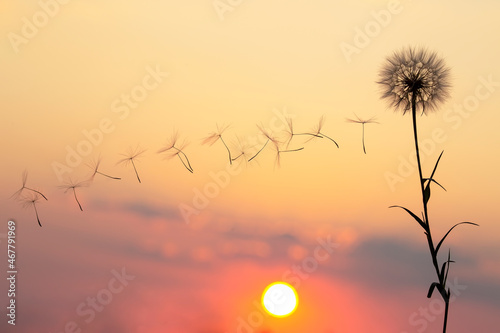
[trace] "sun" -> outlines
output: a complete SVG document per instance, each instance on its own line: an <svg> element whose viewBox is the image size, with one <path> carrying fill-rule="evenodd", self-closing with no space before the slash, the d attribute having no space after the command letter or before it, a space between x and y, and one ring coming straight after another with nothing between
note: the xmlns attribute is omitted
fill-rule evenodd
<svg viewBox="0 0 500 333"><path fill-rule="evenodd" d="M270 284L265 289L262 295L261 303L266 312L275 317L286 317L292 314L296 309L298 305L298 296L296 291L290 284L283 282L278 281Z"/></svg>

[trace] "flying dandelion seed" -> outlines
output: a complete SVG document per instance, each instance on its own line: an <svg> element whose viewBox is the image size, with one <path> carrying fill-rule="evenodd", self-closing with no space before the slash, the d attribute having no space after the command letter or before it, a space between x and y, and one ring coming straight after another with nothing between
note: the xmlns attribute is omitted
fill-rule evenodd
<svg viewBox="0 0 500 333"><path fill-rule="evenodd" d="M48 200L46 196L44 194L37 190L30 188L26 187L27 180L28 174L26 170L24 170L22 174L22 187L13 194L10 198L18 198L22 193L25 189L33 192L38 194L44 198L46 200Z"/></svg>
<svg viewBox="0 0 500 333"><path fill-rule="evenodd" d="M318 123L314 128L312 133L308 134L311 135L311 139L310 137L306 142L306 143L316 138L326 138L331 141L339 148L339 146L337 142L335 140L323 133L322 132L322 128L324 124L325 120L324 114L323 116L321 116Z"/></svg>
<svg viewBox="0 0 500 333"><path fill-rule="evenodd" d="M388 57L379 74L379 83L382 87L382 99L388 100L390 106L397 111L402 111L403 115L411 111L413 127L413 136L419 175L419 181L423 208L422 219L408 209L401 206L390 206L401 208L411 215L423 229L426 236L432 261L438 282L432 282L426 297L431 298L434 289L438 290L445 304L443 328L443 333L446 333L450 298L450 289L447 285L447 279L451 260L450 250L447 260L440 265L438 259L438 252L444 241L449 234L455 227L465 224L478 226L478 224L470 222L463 222L453 225L435 247L431 231L428 210L428 205L431 195L430 185L434 183L442 187L433 177L443 153L441 153L429 178L424 178L421 163L418 141L417 121L416 114L420 111L422 116L429 111L433 111L449 97L450 82L449 77L450 70L436 53L410 47L406 47L394 53Z"/></svg>
<svg viewBox="0 0 500 333"><path fill-rule="evenodd" d="M179 137L178 132L174 132L170 139L165 147L157 151L157 153L166 153L166 159L171 159L177 156L184 166L189 172L194 173L194 171L191 165L187 156L182 150L187 146L187 142L185 141L179 144L177 142Z"/></svg>
<svg viewBox="0 0 500 333"><path fill-rule="evenodd" d="M117 164L122 164L126 165L130 164L132 165L139 183L141 183L141 181L137 170L134 161L135 160L137 159L147 150L139 148L139 146L138 145L135 149L129 148L126 154L121 154L121 155L126 157L122 159L117 162Z"/></svg>
<svg viewBox="0 0 500 333"><path fill-rule="evenodd" d="M290 118L286 118L287 127L286 132L288 136L287 140L285 141L286 143L286 148L288 148L294 136L310 136L312 137L308 140L306 142L316 137L317 138L323 138L323 136L318 133L306 133L308 132L300 133L295 133L293 127L293 120ZM329 138L331 140L336 144L337 143L330 138Z"/></svg>
<svg viewBox="0 0 500 333"><path fill-rule="evenodd" d="M42 227L41 221L40 221L36 204L40 199L41 197L39 193L37 192L31 192L30 196L23 197L21 200L24 208L27 208L31 206L33 207L36 215L37 221L40 227Z"/></svg>
<svg viewBox="0 0 500 333"><path fill-rule="evenodd" d="M365 124L370 123L377 123L378 125L378 122L374 120L376 118L374 117L371 118L367 120L360 119L355 113L355 115L357 119L345 119L349 122L353 123L357 123L362 124L362 145L364 153L366 154L365 143Z"/></svg>
<svg viewBox="0 0 500 333"><path fill-rule="evenodd" d="M99 174L106 177L117 180L121 180L122 179L118 177L114 177L103 173L98 170L101 162L101 158L100 155L97 159L93 160L88 164L86 165L89 166L92 170L93 168L93 173L91 177L91 180L93 180L96 174Z"/></svg>
<svg viewBox="0 0 500 333"><path fill-rule="evenodd" d="M275 166L280 167L281 167L281 153L286 153L300 151L304 149L304 147L299 148L295 149L290 149L280 150L279 143L274 143L274 147L276 151Z"/></svg>
<svg viewBox="0 0 500 333"><path fill-rule="evenodd" d="M243 141L238 137L236 137L236 141L237 141L234 145L237 147L236 150L238 153L236 157L232 158L232 161L236 161L240 159L244 161L245 161L246 164L248 162L246 158L246 155L247 157L249 153L248 152L251 147L249 146L248 142L244 141Z"/></svg>
<svg viewBox="0 0 500 333"><path fill-rule="evenodd" d="M76 190L76 188L85 187L89 186L90 184L90 180L81 181L79 182L75 182L70 179L67 180L64 185L59 186L59 188L64 190L64 193L66 193L70 190L72 190L75 199L81 211L83 211L83 209L77 197Z"/></svg>
<svg viewBox="0 0 500 333"><path fill-rule="evenodd" d="M248 160L248 162L252 161L255 157L256 158L267 145L270 141L271 142L275 144L279 144L278 140L271 135L262 125L257 125L257 126L259 130L267 139L263 146L260 149L257 153Z"/></svg>
<svg viewBox="0 0 500 333"><path fill-rule="evenodd" d="M217 125L216 123L217 131L212 133L207 137L203 139L202 144L207 144L211 146L220 139L228 153L228 156L230 164L232 164L233 158L232 160L231 152L229 148L224 140L222 136L223 133L229 126L230 125L219 127L218 123Z"/></svg>

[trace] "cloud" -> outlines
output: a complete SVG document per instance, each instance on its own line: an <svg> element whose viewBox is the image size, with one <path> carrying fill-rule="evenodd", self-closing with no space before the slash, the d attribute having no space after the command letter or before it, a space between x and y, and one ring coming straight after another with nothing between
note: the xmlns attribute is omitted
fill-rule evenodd
<svg viewBox="0 0 500 333"><path fill-rule="evenodd" d="M161 208L157 207L141 202L129 202L121 204L120 209L122 209L126 212L129 212L140 216L146 218L156 218L160 217L165 218L169 220L180 220L180 218L178 210L170 206L166 205Z"/></svg>

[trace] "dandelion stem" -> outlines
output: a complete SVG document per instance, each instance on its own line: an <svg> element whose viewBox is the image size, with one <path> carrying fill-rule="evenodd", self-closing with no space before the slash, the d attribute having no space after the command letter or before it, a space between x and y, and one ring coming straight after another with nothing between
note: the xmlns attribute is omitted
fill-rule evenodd
<svg viewBox="0 0 500 333"><path fill-rule="evenodd" d="M312 139L317 138L322 138L325 136L323 135L318 135L320 134L318 131L318 134L310 133L304 132L306 133L292 133L290 138L287 143L286 148L288 148L294 136L311 136L311 138L310 139L305 142L307 142ZM331 140L333 141L334 140L330 139Z"/></svg>
<svg viewBox="0 0 500 333"><path fill-rule="evenodd" d="M429 221L427 203L424 196L424 183L421 164L419 148L418 141L418 136L416 116L416 112L415 95L412 99L412 115L415 145L417 161L417 166L418 164L420 186L422 195L424 214L424 222L427 227L426 233L433 262L438 277L440 276L439 272L439 268L432 239ZM440 279L440 283L442 283L441 278Z"/></svg>
<svg viewBox="0 0 500 333"><path fill-rule="evenodd" d="M25 187L23 188L31 191L32 191L41 195L44 199L48 201L47 197L45 195L38 191L30 188Z"/></svg>
<svg viewBox="0 0 500 333"><path fill-rule="evenodd" d="M322 138L322 135L315 134L311 133L295 133L292 135L306 135L315 137Z"/></svg>
<svg viewBox="0 0 500 333"><path fill-rule="evenodd" d="M339 147L339 146L337 142L330 137L322 133L318 133L322 135L318 137L324 137L332 141L337 147L338 149Z"/></svg>
<svg viewBox="0 0 500 333"><path fill-rule="evenodd" d="M195 171L193 169L186 154L181 150L177 148L173 147L175 149L181 154L183 155L186 160L188 166L186 166L186 165L182 159L181 157L181 160L185 167L192 173ZM180 159L180 156L179 157Z"/></svg>
<svg viewBox="0 0 500 333"><path fill-rule="evenodd" d="M417 162L419 173L419 179L422 197L423 206L424 214L424 222L426 226L426 235L433 264L435 270L441 287L445 290L445 282L441 276L438 263L437 256L433 242L428 215L427 201L425 197L424 181L423 176L421 164L418 140L417 122L416 115L416 95L412 93L412 117L414 137L416 153ZM440 293L446 305L445 310L443 329L443 333L446 333L447 319L448 315L449 301L449 296L445 296Z"/></svg>
<svg viewBox="0 0 500 333"><path fill-rule="evenodd" d="M247 161L249 162L255 158L266 146L270 140L271 139L268 139L260 150L252 157Z"/></svg>
<svg viewBox="0 0 500 333"><path fill-rule="evenodd" d="M140 184L141 182L141 181L138 174L137 170L133 161L133 159L130 159L130 160L132 164L137 178L139 182Z"/></svg>
<svg viewBox="0 0 500 333"><path fill-rule="evenodd" d="M448 296L445 300L445 309L444 320L443 329L443 333L446 333L447 325L449 305L449 294Z"/></svg>
<svg viewBox="0 0 500 333"><path fill-rule="evenodd" d="M37 220L40 227L42 227L38 214L35 202L33 202L33 206L35 211Z"/></svg>
<svg viewBox="0 0 500 333"><path fill-rule="evenodd" d="M279 150L277 147L277 153L275 162L275 166L280 166L280 153L284 153L300 151L304 149L304 147L301 147L301 148L286 150Z"/></svg>
<svg viewBox="0 0 500 333"><path fill-rule="evenodd" d="M75 187L72 187L72 188L76 202L77 202L79 207L82 212L83 210L83 209L77 197Z"/></svg>
<svg viewBox="0 0 500 333"><path fill-rule="evenodd" d="M245 154L243 152L241 153L237 156L234 158L232 158L232 161L234 161L238 159L239 158Z"/></svg>
<svg viewBox="0 0 500 333"><path fill-rule="evenodd" d="M303 147L299 148L290 150L284 150L278 152L280 153L289 152L293 152L302 150L305 148Z"/></svg>
<svg viewBox="0 0 500 333"><path fill-rule="evenodd" d="M362 140L363 150L366 155L365 142L364 138L365 132L365 124L363 121L362 126Z"/></svg>
<svg viewBox="0 0 500 333"><path fill-rule="evenodd" d="M98 171L95 172L104 176L112 179L121 180L121 178L117 177L113 177L111 176Z"/></svg>
<svg viewBox="0 0 500 333"><path fill-rule="evenodd" d="M232 160L231 153L227 145L223 139L221 135L219 136L226 149L228 152L229 159L231 166L232 164Z"/></svg>
<svg viewBox="0 0 500 333"><path fill-rule="evenodd" d="M181 154L177 154L177 155L181 161L182 163L189 172L193 173L193 170L187 165L186 164L180 155Z"/></svg>

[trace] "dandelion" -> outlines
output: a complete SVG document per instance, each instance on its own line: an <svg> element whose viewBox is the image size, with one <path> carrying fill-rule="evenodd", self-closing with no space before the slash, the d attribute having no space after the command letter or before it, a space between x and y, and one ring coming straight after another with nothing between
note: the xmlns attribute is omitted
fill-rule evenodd
<svg viewBox="0 0 500 333"><path fill-rule="evenodd" d="M137 170L134 161L135 160L137 159L147 150L139 148L139 146L138 145L135 149L129 148L126 154L121 154L121 155L126 157L122 159L117 162L117 164L122 164L126 165L130 164L132 165L139 183L141 183L141 181Z"/></svg>
<svg viewBox="0 0 500 333"><path fill-rule="evenodd" d="M311 133L295 133L293 127L293 120L290 118L286 118L287 127L289 127L284 131L286 131L288 135L288 139L286 141L286 147L288 148L294 136L310 136L312 137L308 140L315 138L313 137L323 138L323 136L318 133L317 134Z"/></svg>
<svg viewBox="0 0 500 333"><path fill-rule="evenodd" d="M246 156L248 156L248 151L250 148L248 142L244 141L243 141L238 137L236 138L237 142L235 145L237 146L236 150L239 152L236 157L232 158L232 160L233 162L240 159L240 158L246 162L247 162Z"/></svg>
<svg viewBox="0 0 500 333"><path fill-rule="evenodd" d="M27 208L31 206L33 207L36 215L37 221L40 227L42 227L41 221L40 221L36 205L36 203L40 200L41 196L38 192L32 192L30 196L26 196L22 198L23 206L25 208Z"/></svg>
<svg viewBox="0 0 500 333"><path fill-rule="evenodd" d="M99 174L112 179L118 180L122 179L118 177L113 177L109 175L103 173L99 171L100 161L101 163L101 159L100 155L97 159L93 160L89 163L86 165L89 166L92 170L93 168L93 173L91 177L91 180L93 180L96 174Z"/></svg>
<svg viewBox="0 0 500 333"><path fill-rule="evenodd" d="M366 154L365 143L365 124L370 123L379 123L373 119L375 119L375 117L365 120L361 119L355 114L355 115L357 119L349 119L348 117L347 121L353 123L358 123L362 124L362 145L364 153Z"/></svg>
<svg viewBox="0 0 500 333"><path fill-rule="evenodd" d="M279 143L277 139L272 136L262 125L257 125L257 126L260 131L267 139L266 141L260 150L253 156L247 161L249 162L253 160L253 159L257 157L260 153L267 145L270 142L274 143L276 145Z"/></svg>
<svg viewBox="0 0 500 333"><path fill-rule="evenodd" d="M420 111L424 114L428 111L436 110L438 105L445 101L450 96L449 91L451 87L450 80L450 70L445 64L444 60L438 56L435 52L430 52L425 49L418 49L411 47L407 47L393 53L386 61L379 74L379 79L378 83L382 86L382 98L388 100L390 106L397 110L401 110L405 115L409 110L413 113Z"/></svg>
<svg viewBox="0 0 500 333"><path fill-rule="evenodd" d="M230 125L226 126L219 127L218 123L216 126L217 127L217 131L212 133L202 141L202 144L207 144L211 146L220 139L221 141L225 147L228 153L229 161L231 165L233 160L231 156L231 152L229 148L225 142L222 136L222 134L229 126Z"/></svg>
<svg viewBox="0 0 500 333"><path fill-rule="evenodd" d="M72 181L70 177L65 183L64 185L59 186L59 188L64 189L64 193L66 193L70 190L72 190L75 199L81 211L83 211L83 209L77 197L76 190L76 188L82 187L86 187L90 185L90 181L88 180L77 182Z"/></svg>
<svg viewBox="0 0 500 333"><path fill-rule="evenodd" d="M399 206L390 206L404 209L424 230L429 248L434 269L436 273L438 282L432 283L426 297L431 298L433 290L437 289L444 301L445 305L443 332L446 333L448 317L450 296L450 289L447 285L447 280L450 264L453 262L449 251L447 260L440 265L438 261L438 253L445 239L455 227L465 224L479 226L475 223L469 222L461 222L454 225L441 239L435 247L432 236L428 211L428 205L431 195L430 184L434 183L442 187L433 177L443 153L442 151L429 178L424 178L422 168L418 143L417 121L416 114L420 111L422 116L429 111L434 110L449 97L449 90L451 86L449 80L449 74L450 70L436 53L410 47L406 47L388 57L379 74L379 83L382 87L382 98L388 100L390 106L404 114L410 111L412 116L414 141L418 168L423 210L422 218L405 207Z"/></svg>
<svg viewBox="0 0 500 333"><path fill-rule="evenodd" d="M319 120L318 124L315 127L313 131L314 133L308 134L312 136L309 140L305 141L307 142L317 137L322 138L326 138L333 142L337 147L338 149L339 147L339 146L337 142L335 140L321 132L325 121L325 119L324 115L322 115Z"/></svg>
<svg viewBox="0 0 500 333"><path fill-rule="evenodd" d="M187 146L187 142L185 141L179 144L177 143L179 137L178 132L174 132L169 141L165 147L157 151L157 153L167 153L166 159L170 159L176 156L178 157L184 166L189 172L193 173L194 171L191 165L187 156L182 150Z"/></svg>
<svg viewBox="0 0 500 333"><path fill-rule="evenodd" d="M26 187L27 180L28 174L26 170L24 170L22 174L22 187L13 194L10 198L15 197L13 198L18 198L25 189L31 191L40 195L46 200L48 200L46 196L44 194L37 190L30 188Z"/></svg>

